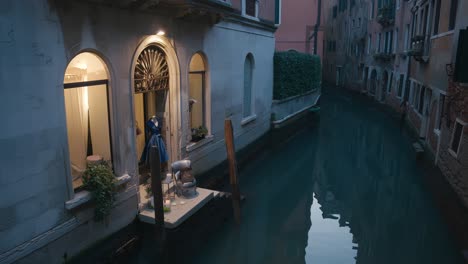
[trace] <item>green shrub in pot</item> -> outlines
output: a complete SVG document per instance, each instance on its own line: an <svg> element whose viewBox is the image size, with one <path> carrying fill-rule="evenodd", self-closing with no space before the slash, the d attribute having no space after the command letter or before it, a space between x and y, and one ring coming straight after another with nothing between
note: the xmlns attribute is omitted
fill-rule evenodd
<svg viewBox="0 0 468 264"><path fill-rule="evenodd" d="M110 213L113 206L115 200L116 188L116 180L114 176L111 168L108 162L103 161L96 164L89 165L85 171L83 177L83 183L85 189L91 192L92 198L95 204L94 217L96 221L101 221L105 219Z"/></svg>

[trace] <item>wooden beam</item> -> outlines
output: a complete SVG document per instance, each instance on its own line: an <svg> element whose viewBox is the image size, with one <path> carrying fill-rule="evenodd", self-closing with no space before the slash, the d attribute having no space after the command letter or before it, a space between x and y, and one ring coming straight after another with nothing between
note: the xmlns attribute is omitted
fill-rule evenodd
<svg viewBox="0 0 468 264"><path fill-rule="evenodd" d="M232 190L232 199L234 215L237 224L240 225L241 221L240 202L240 193L237 174L238 173L237 164L235 153L235 149L233 131L232 123L231 119L225 119L225 140L227 153L227 157L229 166L229 177Z"/></svg>

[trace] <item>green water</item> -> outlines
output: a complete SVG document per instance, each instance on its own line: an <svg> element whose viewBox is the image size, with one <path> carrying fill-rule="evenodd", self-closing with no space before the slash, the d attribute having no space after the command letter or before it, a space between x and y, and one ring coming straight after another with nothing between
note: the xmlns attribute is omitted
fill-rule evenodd
<svg viewBox="0 0 468 264"><path fill-rule="evenodd" d="M462 263L461 258L437 209L433 204L431 194L426 191L423 184L424 176L416 161L411 146L412 141L406 132L400 133L398 119L382 111L379 106L359 96L334 91L324 93L321 104L320 121L314 125L309 119L305 119L302 130L286 140L272 139L271 148L260 154L240 170L241 191L247 198L242 209L242 224L238 228L231 220L225 223L207 239L193 240L193 248L182 250L170 259L177 262L202 263L321 263L329 264L354 263L366 264L405 263L417 264L438 263ZM142 250L133 261L141 263L152 263L148 250ZM185 253L191 257L181 257Z"/></svg>

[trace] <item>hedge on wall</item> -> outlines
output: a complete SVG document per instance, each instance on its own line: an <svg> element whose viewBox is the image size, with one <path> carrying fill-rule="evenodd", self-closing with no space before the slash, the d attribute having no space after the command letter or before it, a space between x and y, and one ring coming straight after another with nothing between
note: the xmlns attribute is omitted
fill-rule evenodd
<svg viewBox="0 0 468 264"><path fill-rule="evenodd" d="M274 59L274 79L273 100L280 100L293 96L302 94L320 87L321 81L321 64L320 57L294 51L289 51L285 52L275 52Z"/></svg>

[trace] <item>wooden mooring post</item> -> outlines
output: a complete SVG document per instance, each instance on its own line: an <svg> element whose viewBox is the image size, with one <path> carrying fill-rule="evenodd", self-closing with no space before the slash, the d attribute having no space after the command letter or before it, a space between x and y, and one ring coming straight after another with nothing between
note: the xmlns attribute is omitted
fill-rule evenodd
<svg viewBox="0 0 468 264"><path fill-rule="evenodd" d="M151 181L151 188L153 195L154 208L155 218L155 226L156 250L158 258L160 258L160 263L167 263L167 258L166 254L167 250L166 245L166 236L164 224L164 211L162 190L161 173L161 165L159 151L157 145L152 145L150 151L150 159Z"/></svg>
<svg viewBox="0 0 468 264"><path fill-rule="evenodd" d="M229 166L229 176L230 182L232 189L232 199L234 216L237 224L240 225L241 221L240 200L241 200L240 196L240 192L238 183L237 168L237 163L235 153L235 149L233 131L232 123L231 119L225 119L225 141L227 153L227 157Z"/></svg>

